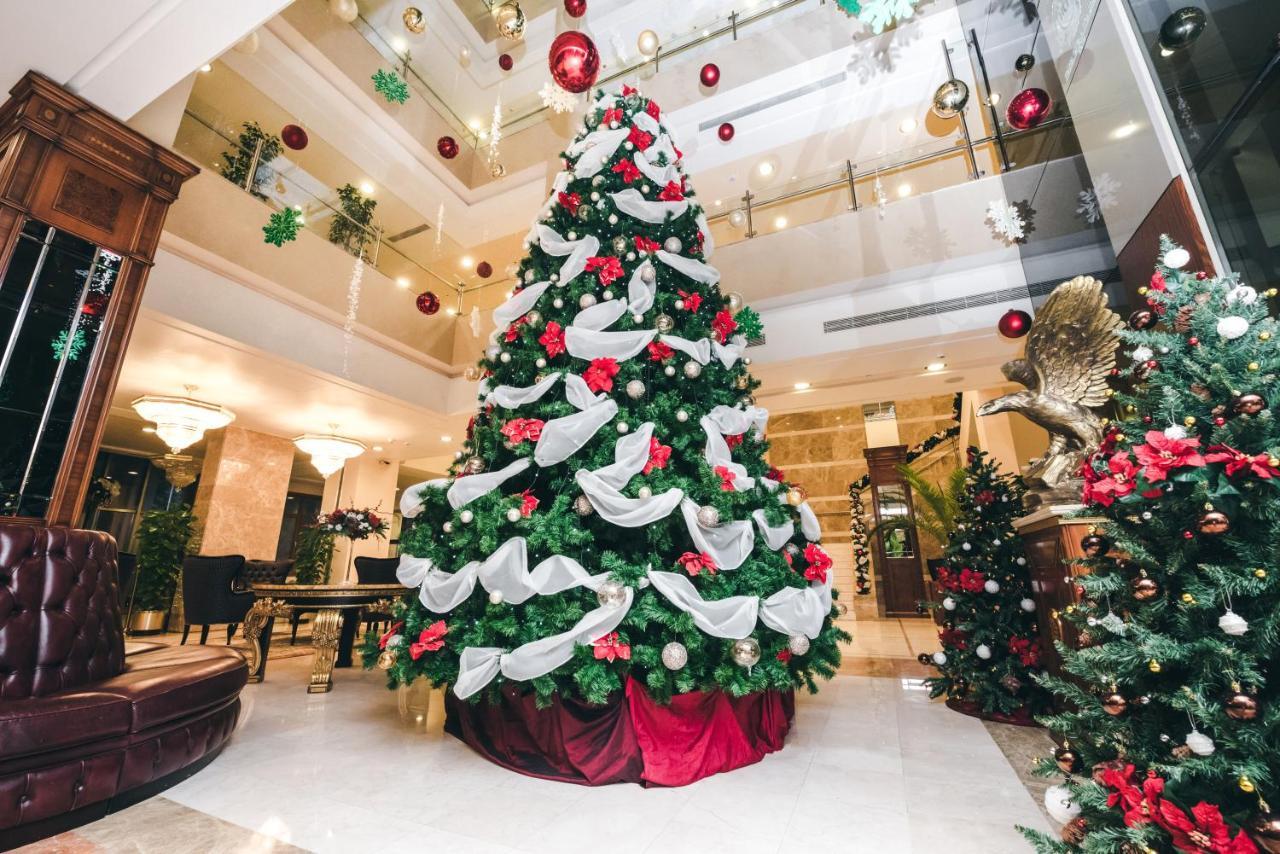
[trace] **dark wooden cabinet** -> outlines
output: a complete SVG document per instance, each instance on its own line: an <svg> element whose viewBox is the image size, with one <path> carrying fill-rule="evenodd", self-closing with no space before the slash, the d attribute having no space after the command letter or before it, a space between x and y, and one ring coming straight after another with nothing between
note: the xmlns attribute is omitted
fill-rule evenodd
<svg viewBox="0 0 1280 854"><path fill-rule="evenodd" d="M70 525L77 523L111 399L169 205L175 201L181 185L199 169L41 75L31 71L14 86L0 111L0 515L35 524Z"/></svg>
<svg viewBox="0 0 1280 854"><path fill-rule="evenodd" d="M884 617L921 617L916 605L926 597L922 560L916 535L912 529L884 530L881 526L884 521L896 516L913 518L911 491L896 468L905 461L906 445L864 449L869 471L872 513L877 532L871 539L874 558L874 580L878 613Z"/></svg>

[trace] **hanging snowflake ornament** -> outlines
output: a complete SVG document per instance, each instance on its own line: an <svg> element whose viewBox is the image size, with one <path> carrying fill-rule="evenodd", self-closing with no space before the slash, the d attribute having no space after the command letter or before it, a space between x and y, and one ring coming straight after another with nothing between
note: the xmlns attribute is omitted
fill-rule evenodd
<svg viewBox="0 0 1280 854"><path fill-rule="evenodd" d="M1003 240L1008 246L1025 239L1025 228L1026 224L1017 205L1001 200L996 200L989 203L985 220L990 226L995 236Z"/></svg>
<svg viewBox="0 0 1280 854"><path fill-rule="evenodd" d="M408 100L410 93L407 83L396 72L379 69L372 76L375 91L382 95L390 103L403 104Z"/></svg>
<svg viewBox="0 0 1280 854"><path fill-rule="evenodd" d="M847 15L856 17L878 34L897 21L912 18L918 0L836 0L837 4Z"/></svg>
<svg viewBox="0 0 1280 854"><path fill-rule="evenodd" d="M544 106L549 108L558 113L567 113L575 109L579 103L579 96L566 90L552 82L545 82L538 93Z"/></svg>
<svg viewBox="0 0 1280 854"><path fill-rule="evenodd" d="M1117 195L1120 187L1119 182L1114 179L1107 173L1100 173L1091 188L1080 191L1078 195L1079 204L1076 210L1077 215L1083 217L1088 224L1096 224L1102 220L1105 211L1114 207L1117 201Z"/></svg>
<svg viewBox="0 0 1280 854"><path fill-rule="evenodd" d="M264 242L280 247L286 242L290 242L296 239L302 223L301 215L295 210L286 208L271 214L267 225L263 227Z"/></svg>
<svg viewBox="0 0 1280 854"><path fill-rule="evenodd" d="M873 186L873 202L877 206L879 218L884 219L886 211L886 207L888 196L877 172Z"/></svg>
<svg viewBox="0 0 1280 854"><path fill-rule="evenodd" d="M52 356L55 361L61 361L65 349L68 361L77 361L88 344L84 329L76 328L68 348L67 341L68 337L67 330L62 330L51 341Z"/></svg>

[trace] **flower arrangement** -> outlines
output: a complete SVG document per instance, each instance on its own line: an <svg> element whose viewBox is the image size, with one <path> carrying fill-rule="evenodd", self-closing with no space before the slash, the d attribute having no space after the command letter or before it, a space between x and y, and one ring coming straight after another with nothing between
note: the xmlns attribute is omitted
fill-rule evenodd
<svg viewBox="0 0 1280 854"><path fill-rule="evenodd" d="M371 509L341 508L319 516L317 526L320 530L355 541L367 539L371 536L384 537L388 527L387 520L379 516Z"/></svg>

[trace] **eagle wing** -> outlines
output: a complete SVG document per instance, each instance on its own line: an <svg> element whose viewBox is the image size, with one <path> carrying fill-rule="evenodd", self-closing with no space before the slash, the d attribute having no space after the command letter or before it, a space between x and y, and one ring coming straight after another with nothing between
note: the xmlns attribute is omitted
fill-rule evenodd
<svg viewBox="0 0 1280 854"><path fill-rule="evenodd" d="M1002 374L1009 380L1017 382L1031 390L1039 391L1039 379L1034 368L1030 362L1025 359L1016 359L1004 363L1001 367Z"/></svg>
<svg viewBox="0 0 1280 854"><path fill-rule="evenodd" d="M1040 393L1090 407L1099 406L1106 401L1107 379L1116 362L1117 334L1122 325L1121 317L1108 308L1101 281L1081 275L1060 285L1053 291L1037 313L1028 336L1025 357L1041 380Z"/></svg>

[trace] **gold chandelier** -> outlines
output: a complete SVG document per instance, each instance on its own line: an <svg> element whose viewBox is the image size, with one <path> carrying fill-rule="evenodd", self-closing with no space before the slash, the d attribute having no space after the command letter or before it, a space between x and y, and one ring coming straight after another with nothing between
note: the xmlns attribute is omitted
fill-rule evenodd
<svg viewBox="0 0 1280 854"><path fill-rule="evenodd" d="M155 424L155 434L176 454L200 440L206 431L224 427L234 420L235 414L222 406L195 399L190 396L195 386L185 386L188 396L145 395L134 400L131 405L141 418Z"/></svg>
<svg viewBox="0 0 1280 854"><path fill-rule="evenodd" d="M347 460L360 456L367 447L360 441L331 434L305 434L297 437L292 441L300 451L310 456L312 464L326 479L341 468Z"/></svg>

